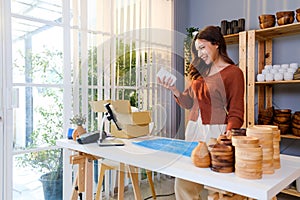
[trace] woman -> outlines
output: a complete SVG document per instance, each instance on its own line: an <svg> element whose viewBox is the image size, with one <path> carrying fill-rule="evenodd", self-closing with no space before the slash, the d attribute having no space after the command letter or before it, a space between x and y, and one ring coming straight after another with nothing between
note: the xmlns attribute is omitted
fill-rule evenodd
<svg viewBox="0 0 300 200"><path fill-rule="evenodd" d="M243 73L234 63L229 57L227 53L225 41L219 27L209 26L197 34L193 41L192 48L193 60L190 66L190 70L189 74L191 81L190 85L181 93L174 85L170 85L172 80L163 78L157 81L172 92L178 104L185 109L190 109L189 121L186 128L185 136L185 140L190 141L200 141L208 142L210 138L216 138L220 135L227 132L233 128L239 128L243 125L244 107L244 78ZM199 194L203 188L203 185L176 178L175 183L175 194L177 200L197 199L201 199Z"/></svg>

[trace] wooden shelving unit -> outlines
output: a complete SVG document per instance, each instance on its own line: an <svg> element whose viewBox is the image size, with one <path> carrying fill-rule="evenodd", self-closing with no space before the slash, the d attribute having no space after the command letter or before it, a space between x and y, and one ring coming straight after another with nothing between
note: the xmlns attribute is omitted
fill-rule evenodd
<svg viewBox="0 0 300 200"><path fill-rule="evenodd" d="M240 33L236 33L236 34L225 35L224 38L226 42L226 45L239 44L239 41ZM241 32L244 33L246 34L246 32Z"/></svg>
<svg viewBox="0 0 300 200"><path fill-rule="evenodd" d="M265 85L280 84L291 84L300 83L300 80L293 80L289 81L277 81L263 82L255 82L255 85Z"/></svg>
<svg viewBox="0 0 300 200"><path fill-rule="evenodd" d="M281 135L281 138L285 138L294 139L300 139L300 137L298 136L293 135L289 134L285 134L287 135Z"/></svg>
<svg viewBox="0 0 300 200"><path fill-rule="evenodd" d="M230 45L238 44L239 46L239 67L243 72L245 81L247 80L247 31L243 31L236 34L225 35L224 38L227 46ZM245 83L245 87L244 92L245 90L244 99L246 99L247 95L246 90L247 92L247 86L246 81ZM247 109L247 102L245 102L244 106L244 110L246 111ZM245 120L243 127L245 128L247 124L247 121ZM244 117L244 119L247 119L247 113L245 112Z"/></svg>
<svg viewBox="0 0 300 200"><path fill-rule="evenodd" d="M299 197L300 197L300 192L299 192L295 189L291 188L289 189L285 189L281 192L283 193L294 196Z"/></svg>
<svg viewBox="0 0 300 200"><path fill-rule="evenodd" d="M248 123L247 125L250 126L254 125L254 118L255 120L254 111L255 87L257 87L258 95L258 111L272 106L272 89L273 85L282 84L299 84L300 80L282 81L260 82L255 81L256 72L255 71L255 67L257 67L257 70L260 73L266 64L267 65L272 64L272 43L274 38L283 37L300 34L300 23L292 23L294 24L285 25L264 29L256 30L252 30L248 31L248 69L247 74L248 82L248 86L247 90L248 94L248 113L247 117ZM257 41L257 59L256 59L255 55L256 45ZM255 62L257 60L257 66Z"/></svg>
<svg viewBox="0 0 300 200"><path fill-rule="evenodd" d="M256 74L256 69L260 74L265 65L272 65L272 43L274 38L285 37L295 35L300 35L300 23L292 23L294 24L285 25L264 29L256 30L252 30L248 31L248 35L247 52L248 57L247 62L248 66L247 73L247 90L248 94L247 99L248 105L247 122L247 126L251 126L255 124L255 110L254 106L255 102L255 91L257 91L258 107L258 112L264 109L272 106L272 96L273 86L280 84L300 84L300 80L282 81L260 82L255 82ZM293 189L288 189L281 191L284 193L295 196L300 197L300 193ZM282 135L281 137L283 138L300 139L299 137L292 135ZM257 59L256 56L256 48L257 50Z"/></svg>

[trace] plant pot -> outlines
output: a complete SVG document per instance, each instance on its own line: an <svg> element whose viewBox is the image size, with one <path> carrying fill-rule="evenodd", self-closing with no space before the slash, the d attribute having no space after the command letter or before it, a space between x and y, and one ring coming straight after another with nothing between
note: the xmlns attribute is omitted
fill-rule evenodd
<svg viewBox="0 0 300 200"><path fill-rule="evenodd" d="M75 142L79 136L85 133L86 133L86 131L83 127L82 125L78 125L76 128L76 130L75 128L72 134L72 137Z"/></svg>
<svg viewBox="0 0 300 200"><path fill-rule="evenodd" d="M49 172L51 173L47 173L41 176L39 180L42 182L44 194L44 199L47 200L62 200L63 181L62 174L57 174L57 172Z"/></svg>

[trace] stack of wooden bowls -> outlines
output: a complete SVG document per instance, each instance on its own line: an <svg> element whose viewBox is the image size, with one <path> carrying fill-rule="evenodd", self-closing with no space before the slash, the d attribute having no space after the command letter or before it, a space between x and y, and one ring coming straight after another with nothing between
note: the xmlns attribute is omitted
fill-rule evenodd
<svg viewBox="0 0 300 200"><path fill-rule="evenodd" d="M262 29L268 28L270 27L274 27L276 22L275 17L275 15L268 14L265 14L261 15L258 17L261 30Z"/></svg>
<svg viewBox="0 0 300 200"><path fill-rule="evenodd" d="M211 158L211 170L216 172L225 173L230 173L234 171L234 155L232 146L230 145L216 143L209 146Z"/></svg>
<svg viewBox="0 0 300 200"><path fill-rule="evenodd" d="M296 11L296 18L299 23L300 21L300 9L299 7Z"/></svg>
<svg viewBox="0 0 300 200"><path fill-rule="evenodd" d="M281 134L286 134L288 133L290 129L291 119L291 110L289 109L276 109L274 110L273 121L273 125L279 126L278 127L279 129Z"/></svg>
<svg viewBox="0 0 300 200"><path fill-rule="evenodd" d="M270 107L266 109L260 111L258 115L258 124L265 125L272 124L273 116L274 112L274 108L272 107Z"/></svg>
<svg viewBox="0 0 300 200"><path fill-rule="evenodd" d="M293 23L295 18L294 15L295 17L294 11L279 11L281 12L276 12L277 22L277 23L279 26Z"/></svg>
<svg viewBox="0 0 300 200"><path fill-rule="evenodd" d="M263 171L262 172L263 154L262 149L259 145L259 139L255 137L243 136L232 136L232 143L235 149L235 174L240 177L242 178L251 179L261 179Z"/></svg>
<svg viewBox="0 0 300 200"><path fill-rule="evenodd" d="M296 136L300 136L300 111L296 111L293 115L292 120L292 126L291 124L292 129L292 133Z"/></svg>
<svg viewBox="0 0 300 200"><path fill-rule="evenodd" d="M255 125L255 127L270 128L272 129L273 133L273 165L274 169L279 169L281 167L280 160L280 142L281 138L280 135L280 131L278 127L279 126L271 125Z"/></svg>
<svg viewBox="0 0 300 200"><path fill-rule="evenodd" d="M230 131L232 136L246 136L246 129L245 128L241 128L239 129L231 129Z"/></svg>
<svg viewBox="0 0 300 200"><path fill-rule="evenodd" d="M246 132L247 136L259 138L259 144L262 148L263 161L262 166L263 174L272 174L276 171L274 171L273 160L273 156L274 152L273 147L273 131L271 128L255 127L248 127Z"/></svg>

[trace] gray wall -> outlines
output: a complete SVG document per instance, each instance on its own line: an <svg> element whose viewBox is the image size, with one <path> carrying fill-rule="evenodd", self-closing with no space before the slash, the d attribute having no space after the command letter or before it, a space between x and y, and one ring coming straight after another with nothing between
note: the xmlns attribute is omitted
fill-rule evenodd
<svg viewBox="0 0 300 200"><path fill-rule="evenodd" d="M279 11L290 10L294 11L298 8L300 8L300 0L281 0L279 1L269 0L197 0L184 0L186 10L179 13L183 20L181 21L180 26L184 26L184 28L180 28L181 31L192 26L197 27L201 29L208 25L220 25L220 23L223 19L230 21L234 19L245 18L246 20L246 30L260 29L259 28L258 16L262 14L275 14ZM273 43L273 64L280 64L296 62L300 63L300 35L275 39ZM289 108L295 111L300 111L300 84L296 84L292 85L278 85L274 87L274 92L273 105L277 108ZM228 46L228 52L231 58L237 63L238 59L238 50L235 45Z"/></svg>

